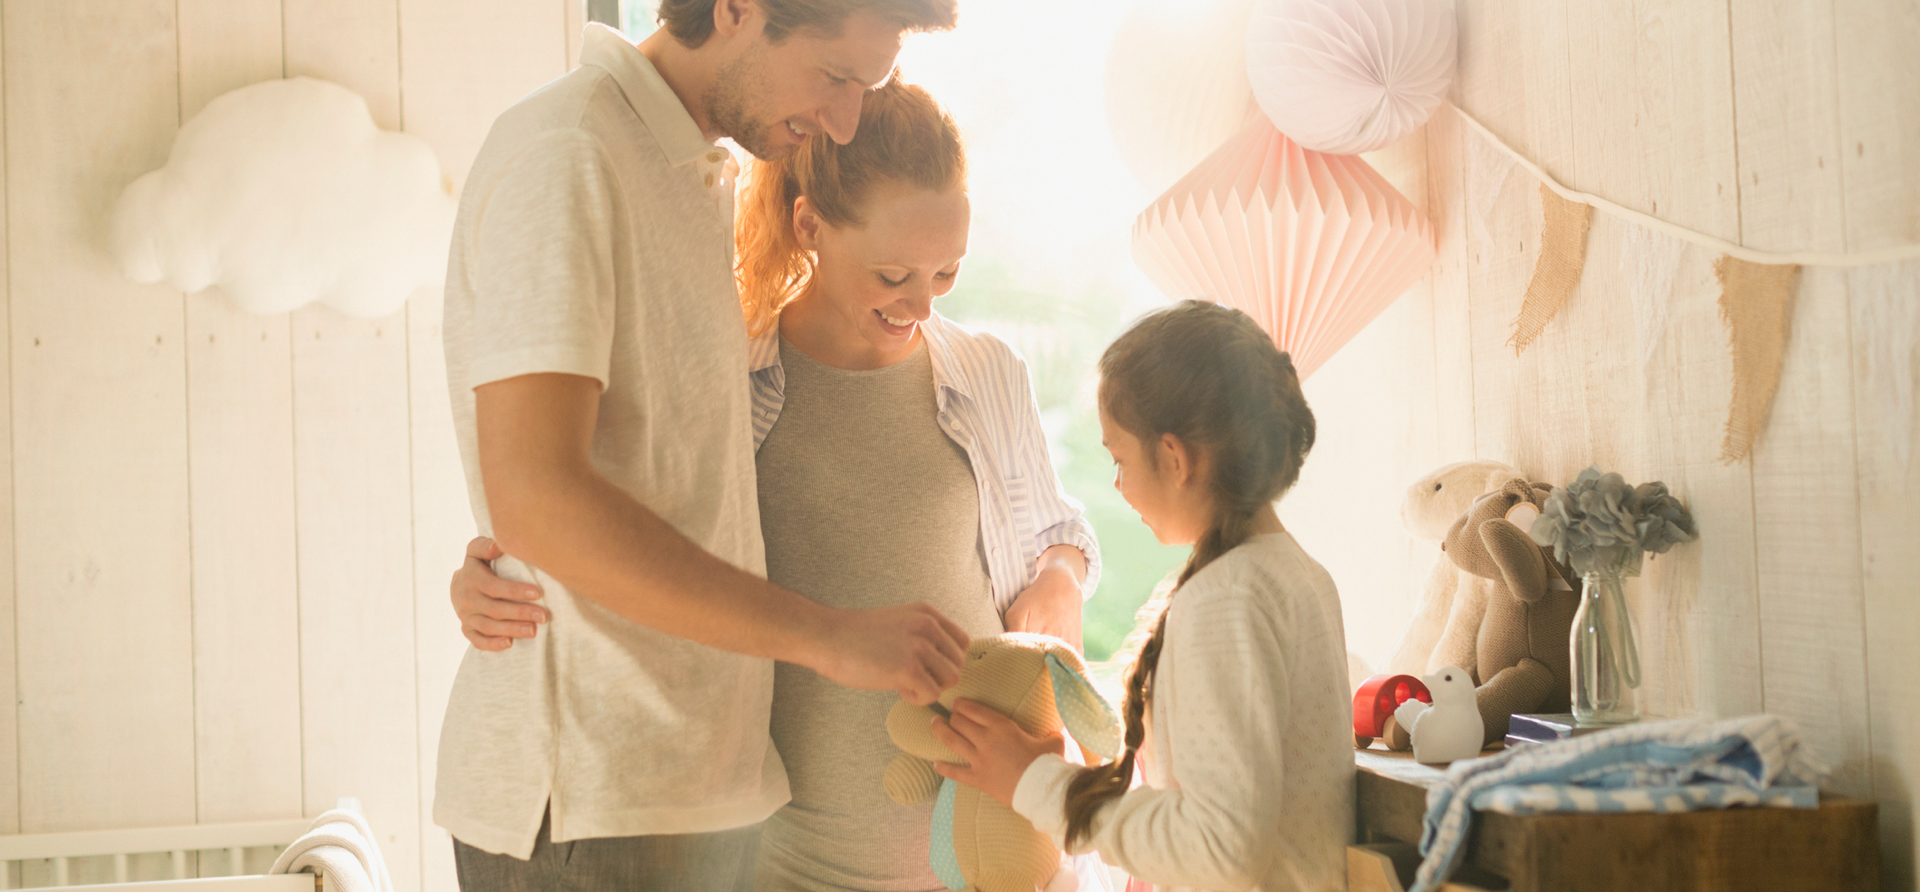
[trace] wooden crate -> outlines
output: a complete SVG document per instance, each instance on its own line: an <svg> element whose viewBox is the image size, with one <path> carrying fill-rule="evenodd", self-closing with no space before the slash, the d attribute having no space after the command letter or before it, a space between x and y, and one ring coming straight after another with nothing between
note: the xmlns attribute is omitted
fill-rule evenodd
<svg viewBox="0 0 1920 892"><path fill-rule="evenodd" d="M1522 816L1476 813L1464 863L1507 879L1513 892L1613 892L1617 890L1699 890L1703 892L1782 892L1818 889L1840 892L1878 892L1881 885L1876 802L1823 795L1818 809L1738 808L1669 814L1557 814ZM1409 755L1368 749L1357 753L1356 800L1360 842L1419 842L1428 788L1441 780L1441 771L1413 762Z"/></svg>

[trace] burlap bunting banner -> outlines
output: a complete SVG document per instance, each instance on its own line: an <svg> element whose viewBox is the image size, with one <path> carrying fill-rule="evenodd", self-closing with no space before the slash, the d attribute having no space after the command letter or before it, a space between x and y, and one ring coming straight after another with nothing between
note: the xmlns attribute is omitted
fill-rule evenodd
<svg viewBox="0 0 1920 892"><path fill-rule="evenodd" d="M1539 255L1519 314L1514 322L1508 344L1514 346L1517 354L1534 341L1562 307L1579 281L1583 270L1587 237L1593 209L1590 205L1565 199L1543 183L1540 187L1543 216Z"/></svg>
<svg viewBox="0 0 1920 892"><path fill-rule="evenodd" d="M1766 420L1780 377L1792 311L1793 286L1798 265L1762 265L1722 255L1713 267L1721 286L1720 309L1729 330L1733 363L1733 394L1721 459L1730 465L1746 459Z"/></svg>

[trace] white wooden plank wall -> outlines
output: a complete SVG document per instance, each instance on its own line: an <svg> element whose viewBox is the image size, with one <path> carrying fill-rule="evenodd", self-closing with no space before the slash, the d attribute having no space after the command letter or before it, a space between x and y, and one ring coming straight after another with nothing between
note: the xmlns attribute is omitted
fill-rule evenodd
<svg viewBox="0 0 1920 892"><path fill-rule="evenodd" d="M1799 716L1835 770L1835 787L1855 794L1870 791L1858 505L1856 496L1849 322L1843 272L1809 267L1801 273L1791 326L1792 334L1771 419L1754 453L1753 476L1762 624L1763 680L1767 708ZM1740 200L1743 240L1759 247L1802 245L1815 250L1846 250L1839 158L1837 64L1831 9L1782 2L1738 4L1731 12L1736 103L1740 136Z"/></svg>
<svg viewBox="0 0 1920 892"><path fill-rule="evenodd" d="M1920 606L1915 580L1920 578L1920 515L1912 495L1920 485L1920 450L1911 447L1906 465L1897 462L1893 440L1900 435L1882 413L1877 381L1863 348L1869 332L1852 330L1855 450L1858 478L1872 779L1881 807L1882 845L1888 856L1889 877L1914 888L1914 852L1920 841L1913 817L1914 785L1920 782L1920 710L1914 709L1908 692L1920 687ZM1920 241L1920 207L1912 186L1920 145L1920 92L1910 87L1920 81L1920 4L1841 0L1833 5L1835 44L1838 48L1839 146L1848 245L1855 250ZM1920 280L1920 262L1907 262L1897 273L1908 281Z"/></svg>
<svg viewBox="0 0 1920 892"><path fill-rule="evenodd" d="M0 475L0 564L0 834L20 833L17 672L15 618L16 614L13 485L12 473ZM0 392L8 395L7 411L0 413L0 459L10 471L13 462L11 398L12 362L8 222L7 214L0 212L0 348L7 350L6 359L0 362ZM8 173L5 111L6 31L4 11L0 11L0 211L6 207ZM17 868L7 867L9 879L17 883Z"/></svg>
<svg viewBox="0 0 1920 892"><path fill-rule="evenodd" d="M20 833L17 669L13 479L11 473L0 475L0 834ZM10 470L12 463L12 425L11 408L12 350L8 263L9 249L7 215L0 212L0 349L6 349L6 359L0 362L0 392L8 396L7 411L0 413L0 458ZM7 160L5 110L5 15L0 10L0 211L6 207ZM18 867L2 866L9 874L2 878L18 886Z"/></svg>
<svg viewBox="0 0 1920 892"><path fill-rule="evenodd" d="M241 311L215 288L187 299L187 363L194 592L197 818L202 821L264 820L299 814L302 806L296 524L293 499L261 499L261 493L293 493L290 326L287 315L259 316ZM188 120L216 96L246 84L281 77L284 66L279 0L186 0L179 4L181 121Z"/></svg>
<svg viewBox="0 0 1920 892"><path fill-rule="evenodd" d="M453 889L450 845L430 820L434 750L451 675L464 645L446 602L446 580L472 530L447 404L436 291L421 291L394 317L362 322L320 308L267 317L243 313L217 292L189 295L123 280L104 250L107 213L128 181L163 164L176 128L220 93L261 80L304 74L340 82L366 98L378 124L425 138L457 186L495 115L568 67L577 48L578 0L85 0L0 5L0 291L9 361L0 367L0 452L13 472L0 476L0 834L314 815L347 794L362 800L400 889ZM165 859L134 858L133 879L160 877ZM75 879L107 879L108 864L80 863ZM114 65L80 66L72 59L105 57Z"/></svg>
<svg viewBox="0 0 1920 892"><path fill-rule="evenodd" d="M405 313L378 320L351 319L329 309L311 306L292 313L295 500L299 521L300 639L305 807L322 810L343 795L359 795L385 851L393 851L395 886L414 889L419 883L419 775L412 593L411 458ZM394 0L289 0L283 6L287 20L287 74L321 77L347 86L366 98L376 124L387 130L401 126L398 8ZM359 597L314 597L315 592L358 592Z"/></svg>
<svg viewBox="0 0 1920 892"><path fill-rule="evenodd" d="M17 599L21 829L26 832L74 830L110 823L167 825L195 818L192 644L183 301L178 291L134 285L120 276L102 252L108 210L126 183L163 162L179 118L173 0L5 4L10 220L33 222L10 227L13 458ZM77 58L112 58L113 65L75 65Z"/></svg>
<svg viewBox="0 0 1920 892"><path fill-rule="evenodd" d="M1732 380L1710 251L1685 249L1647 367L1634 323L1631 225L1597 212L1581 286L1542 337L1520 357L1505 343L1533 266L1540 215L1536 181L1516 169L1496 191L1466 129L1444 109L1420 135L1440 257L1426 283L1358 339L1320 375L1337 374L1340 362L1378 356L1410 314L1430 320L1434 349L1386 359L1391 377L1432 380L1437 409L1418 404L1422 392L1390 386L1341 392L1339 408L1318 401L1324 446L1344 436L1325 425L1387 416L1411 432L1438 415L1438 457L1429 463L1368 466L1404 485L1440 463L1474 454L1508 461L1557 484L1590 463L1670 484L1694 507L1703 540L1651 562L1632 594L1648 681L1643 698L1653 715L1736 715L1764 710L1795 717L1835 771L1831 788L1880 801L1887 889L1915 889L1913 787L1920 775L1920 721L1907 693L1920 683L1920 605L1912 582L1920 573L1920 511L1910 494L1920 482L1920 448L1899 465L1874 375L1915 373L1870 367L1843 271L1804 271L1779 396L1750 463L1728 466L1718 461ZM1920 238L1920 78L1920 7L1906 0L1705 4L1668 0L1594 4L1571 0L1459 0L1461 54L1455 101L1567 184L1706 232L1760 247L1852 251L1917 242ZM1287 505L1289 516L1326 522L1319 538L1349 552L1379 547L1390 516L1355 519L1335 487L1302 485ZM1348 615L1403 617L1426 567L1416 562L1394 591L1380 591L1380 576L1334 573L1345 598L1385 602L1348 606ZM1349 630L1349 640L1365 657L1374 632ZM1372 447L1369 462L1389 462L1395 452ZM1920 262L1896 274L1920 278Z"/></svg>

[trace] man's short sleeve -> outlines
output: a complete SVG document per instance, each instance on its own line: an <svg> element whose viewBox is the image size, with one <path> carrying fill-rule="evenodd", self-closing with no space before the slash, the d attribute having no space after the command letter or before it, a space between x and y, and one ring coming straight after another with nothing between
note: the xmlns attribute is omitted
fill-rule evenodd
<svg viewBox="0 0 1920 892"><path fill-rule="evenodd" d="M470 387L532 373L563 373L592 377L607 385L616 313L614 244L620 211L619 191L607 160L588 134L561 129L532 140L484 186L470 240L473 348L468 378Z"/></svg>

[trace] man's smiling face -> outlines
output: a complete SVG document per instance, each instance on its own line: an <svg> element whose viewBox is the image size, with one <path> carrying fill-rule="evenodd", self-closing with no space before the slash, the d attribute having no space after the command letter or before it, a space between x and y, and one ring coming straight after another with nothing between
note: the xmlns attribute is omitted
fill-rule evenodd
<svg viewBox="0 0 1920 892"><path fill-rule="evenodd" d="M706 101L709 120L716 133L727 136L758 158L775 161L789 155L812 134L825 133L839 144L850 142L857 128L863 94L890 78L904 31L897 25L860 12L846 18L838 35L830 37L805 29L788 34L778 43L767 42L763 33L755 36L737 56L721 68L719 79Z"/></svg>

